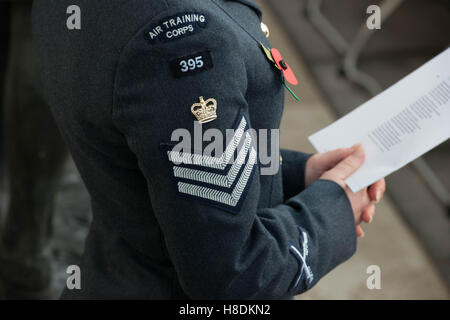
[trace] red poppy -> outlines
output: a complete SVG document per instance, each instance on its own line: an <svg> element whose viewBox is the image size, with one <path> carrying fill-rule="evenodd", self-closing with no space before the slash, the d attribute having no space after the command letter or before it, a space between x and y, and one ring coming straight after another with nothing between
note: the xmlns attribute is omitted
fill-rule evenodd
<svg viewBox="0 0 450 320"><path fill-rule="evenodd" d="M297 85L298 81L293 71L290 67L283 59L281 54L276 48L272 48L270 51L275 63L280 70L282 71L285 78L287 82L293 85Z"/></svg>

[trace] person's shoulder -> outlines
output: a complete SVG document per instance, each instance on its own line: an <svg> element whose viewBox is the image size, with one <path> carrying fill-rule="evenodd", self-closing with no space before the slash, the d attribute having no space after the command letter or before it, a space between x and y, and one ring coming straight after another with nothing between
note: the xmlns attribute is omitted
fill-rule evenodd
<svg viewBox="0 0 450 320"><path fill-rule="evenodd" d="M152 53L157 55L170 49L180 50L177 46L186 46L188 47L198 45L199 43L213 47L225 42L227 43L236 42L237 30L240 30L226 14L226 10L222 7L220 1L178 0L166 0L164 8L160 8L151 12L145 20L140 22L140 26L129 40L129 44L132 43L145 44L153 49Z"/></svg>

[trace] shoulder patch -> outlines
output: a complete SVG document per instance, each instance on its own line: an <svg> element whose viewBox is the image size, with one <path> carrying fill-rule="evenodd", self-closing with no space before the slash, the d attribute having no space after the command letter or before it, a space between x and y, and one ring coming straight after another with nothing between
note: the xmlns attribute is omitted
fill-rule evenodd
<svg viewBox="0 0 450 320"><path fill-rule="evenodd" d="M149 30L146 31L146 36L151 43L154 43L159 40L164 42L167 41L176 40L193 34L206 27L208 22L206 14L195 12L183 12L163 19L156 24L151 26Z"/></svg>
<svg viewBox="0 0 450 320"><path fill-rule="evenodd" d="M204 51L202 52L198 52L194 54L178 58L170 61L169 63L171 72L175 78L179 78L190 75L196 74L209 69L213 68L213 63L210 51Z"/></svg>
<svg viewBox="0 0 450 320"><path fill-rule="evenodd" d="M252 181L257 165L257 154L254 139L248 131L249 127L248 122L243 112L241 112L232 136L223 153L219 156L210 156L194 153L174 151L174 145L161 144L161 148L166 155L171 167L171 175L175 182L178 195L207 203L228 211L235 213L239 212Z"/></svg>

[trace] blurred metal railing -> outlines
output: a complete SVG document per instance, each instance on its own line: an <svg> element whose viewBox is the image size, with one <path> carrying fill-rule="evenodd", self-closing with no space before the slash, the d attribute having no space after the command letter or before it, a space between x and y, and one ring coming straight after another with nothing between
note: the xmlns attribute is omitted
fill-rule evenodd
<svg viewBox="0 0 450 320"><path fill-rule="evenodd" d="M367 27L365 21L361 26L351 43L348 43L321 11L323 0L307 0L305 8L305 14L307 18L311 23L322 35L334 49L343 59L342 66L342 75L367 90L373 97L382 91L382 87L376 79L358 68L358 61L367 44L375 33ZM450 194L439 178L422 156L412 163L439 201L445 206L450 216ZM382 23L394 15L393 14L406 0L384 0L379 4L382 14Z"/></svg>

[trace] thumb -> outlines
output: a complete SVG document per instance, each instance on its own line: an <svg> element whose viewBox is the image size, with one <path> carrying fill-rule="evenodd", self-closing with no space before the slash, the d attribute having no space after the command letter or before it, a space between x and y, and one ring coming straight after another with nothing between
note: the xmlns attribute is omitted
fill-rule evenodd
<svg viewBox="0 0 450 320"><path fill-rule="evenodd" d="M350 155L354 152L354 148L341 148L333 150L326 152L317 154L316 159L317 167L321 168L324 170L328 170L334 168L337 164Z"/></svg>
<svg viewBox="0 0 450 320"><path fill-rule="evenodd" d="M360 168L364 162L365 158L365 153L363 148L361 144L359 144L353 147L353 152L343 160L336 165L331 171L338 175L339 179L345 180Z"/></svg>

